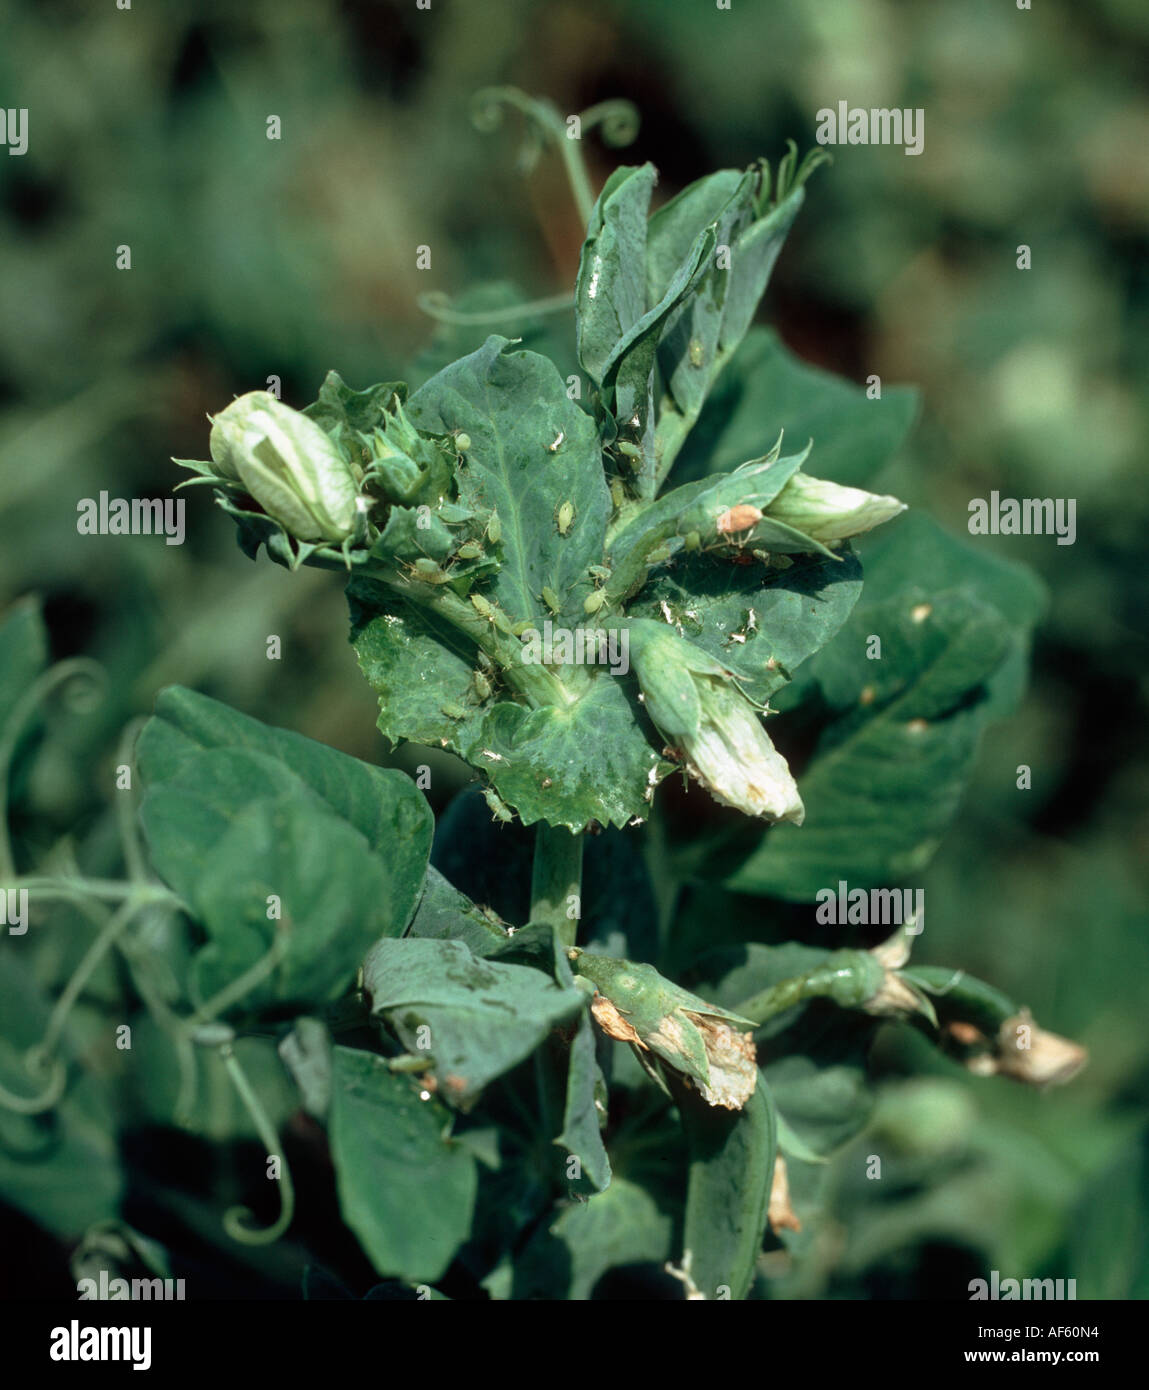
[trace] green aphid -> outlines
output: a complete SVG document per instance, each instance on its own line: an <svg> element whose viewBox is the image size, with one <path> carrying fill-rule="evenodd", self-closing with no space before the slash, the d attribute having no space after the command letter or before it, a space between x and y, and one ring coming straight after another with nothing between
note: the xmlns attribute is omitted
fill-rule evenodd
<svg viewBox="0 0 1149 1390"><path fill-rule="evenodd" d="M491 788L485 788L482 793L495 819L502 823L511 823L514 818L510 808Z"/></svg>
<svg viewBox="0 0 1149 1390"><path fill-rule="evenodd" d="M619 478L613 478L610 484L610 492L613 506L616 511L621 509L624 505L626 500L626 493L625 488L622 482Z"/></svg>
<svg viewBox="0 0 1149 1390"><path fill-rule="evenodd" d="M561 612L561 604L559 598L551 588L544 586L541 592L542 601L554 616L558 616Z"/></svg>
<svg viewBox="0 0 1149 1390"><path fill-rule="evenodd" d="M470 600L472 605L481 617L485 618L489 621L493 621L496 610L493 604L480 594L470 594Z"/></svg>
<svg viewBox="0 0 1149 1390"><path fill-rule="evenodd" d="M701 548L701 537L699 531L691 531L685 535L683 539L684 549L688 552L698 552Z"/></svg>
<svg viewBox="0 0 1149 1390"><path fill-rule="evenodd" d="M569 533L575 514L575 508L572 501L568 500L558 505L555 512L555 522L560 535L565 536Z"/></svg>
<svg viewBox="0 0 1149 1390"><path fill-rule="evenodd" d="M492 620L496 628L502 633L508 636L514 636L514 625L505 612L498 608L494 608Z"/></svg>
<svg viewBox="0 0 1149 1390"><path fill-rule="evenodd" d="M454 440L456 448L460 453L464 453L470 449L472 445L472 441L470 437L466 432L461 431L454 435Z"/></svg>
<svg viewBox="0 0 1149 1390"><path fill-rule="evenodd" d="M445 701L440 704L441 712L450 719L457 720L463 720L466 716L467 712L465 707L453 701Z"/></svg>
<svg viewBox="0 0 1149 1390"><path fill-rule="evenodd" d="M588 574L597 581L605 581L609 579L612 572L610 568L600 565L588 565Z"/></svg>
<svg viewBox="0 0 1149 1390"><path fill-rule="evenodd" d="M512 635L519 639L528 631L534 629L534 622L530 618L513 625Z"/></svg>
<svg viewBox="0 0 1149 1390"><path fill-rule="evenodd" d="M692 337L689 343L689 360L692 367L699 368L703 366L705 358L704 351L704 346L701 340L696 337Z"/></svg>
<svg viewBox="0 0 1149 1390"><path fill-rule="evenodd" d="M421 557L416 559L410 567L417 579L423 582L436 585L446 583L450 577L447 572L440 567L436 561L425 557Z"/></svg>
<svg viewBox="0 0 1149 1390"><path fill-rule="evenodd" d="M472 674L472 682L476 694L481 703L490 698L492 691L491 683L483 672L476 669Z"/></svg>
<svg viewBox="0 0 1149 1390"><path fill-rule="evenodd" d="M492 510L486 526L486 535L489 542L493 545L498 545L501 539L502 532L500 520L498 516L497 510Z"/></svg>
<svg viewBox="0 0 1149 1390"><path fill-rule="evenodd" d="M592 615L598 612L603 606L606 601L606 595L604 591L596 589L589 593L584 600L584 610L588 615Z"/></svg>
<svg viewBox="0 0 1149 1390"><path fill-rule="evenodd" d="M461 545L456 552L457 557L462 560L469 560L481 558L484 554L483 546L478 541L468 541Z"/></svg>
<svg viewBox="0 0 1149 1390"><path fill-rule="evenodd" d="M619 441L616 446L619 453L631 460L636 462L640 462L642 458L642 451L640 447L627 441Z"/></svg>

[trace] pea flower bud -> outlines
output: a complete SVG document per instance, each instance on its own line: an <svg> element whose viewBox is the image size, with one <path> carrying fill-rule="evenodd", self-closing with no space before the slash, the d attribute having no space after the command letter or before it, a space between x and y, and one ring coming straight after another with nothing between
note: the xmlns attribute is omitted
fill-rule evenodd
<svg viewBox="0 0 1149 1390"><path fill-rule="evenodd" d="M632 660L651 719L664 737L684 751L688 769L718 801L751 815L801 824L805 810L789 767L764 730L757 710L738 690L727 671L719 663L662 624L651 620L635 620L630 624Z"/></svg>
<svg viewBox="0 0 1149 1390"><path fill-rule="evenodd" d="M210 440L211 456L218 476L245 489L290 535L301 541L342 541L355 530L358 484L351 467L330 437L314 421L285 405L267 392L257 391L243 395L214 417Z"/></svg>
<svg viewBox="0 0 1149 1390"><path fill-rule="evenodd" d="M907 507L895 497L870 493L861 489L843 486L796 471L766 509L767 516L823 543L835 542L869 530L902 512Z"/></svg>
<svg viewBox="0 0 1149 1390"><path fill-rule="evenodd" d="M652 1053L673 1069L687 1076L709 1105L739 1110L754 1092L758 1074L752 1022L721 1009L667 981L652 966L576 951L569 953L575 972L595 987L591 1013L607 1035L632 1044L643 1063L643 1052Z"/></svg>

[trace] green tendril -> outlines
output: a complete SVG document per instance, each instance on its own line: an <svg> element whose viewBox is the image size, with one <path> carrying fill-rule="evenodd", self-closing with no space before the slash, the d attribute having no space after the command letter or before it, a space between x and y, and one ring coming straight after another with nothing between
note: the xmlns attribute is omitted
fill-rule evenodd
<svg viewBox="0 0 1149 1390"><path fill-rule="evenodd" d="M499 323L516 322L529 315L545 315L574 309L574 297L568 294L556 295L488 311L460 311L452 308L446 295L439 291L420 294L415 302L424 313L440 322L460 326L483 325Z"/></svg>
<svg viewBox="0 0 1149 1390"><path fill-rule="evenodd" d="M46 1086L38 1095L25 1097L14 1094L0 1083L0 1105L12 1112L25 1115L35 1115L54 1108L64 1093L67 1079L67 1068L61 1059L55 1058L51 1060L51 1075Z"/></svg>
<svg viewBox="0 0 1149 1390"><path fill-rule="evenodd" d="M134 884L146 882L149 876L135 813L135 796L133 790L116 797L116 816L124 861L129 881ZM117 765L126 765L134 772L134 757L136 740L146 721L141 717L129 722L123 731L117 755ZM131 786L135 785L133 776Z"/></svg>
<svg viewBox="0 0 1149 1390"><path fill-rule="evenodd" d="M36 708L56 688L65 685L79 677L88 679L100 698L107 686L107 675L99 664L87 658L73 658L59 663L38 677L14 706L0 733L0 880L14 876L15 865L8 828L8 802L11 767L21 739ZM76 699L73 694L72 707L77 714L93 707L96 700Z"/></svg>
<svg viewBox="0 0 1149 1390"><path fill-rule="evenodd" d="M238 1206L230 1208L223 1216L223 1228L231 1238L244 1245L264 1245L274 1243L289 1229L294 1213L294 1190L289 1166L284 1156L278 1150L278 1137L259 1099L234 1053L232 1044L226 1043L219 1047L219 1053L229 1077L255 1126L269 1157L277 1157L281 1164L280 1193L281 1210L277 1220L265 1228L252 1228L247 1223L256 1219L249 1208Z"/></svg>
<svg viewBox="0 0 1149 1390"><path fill-rule="evenodd" d="M507 107L517 109L527 121L526 135L519 157L520 168L528 171L534 167L548 139L559 150L583 229L589 224L595 199L581 150L581 140L570 137L566 121L551 102L531 97L516 87L500 86L481 89L472 98L471 115L475 127L486 134L496 130L502 125ZM622 100L609 100L594 105L578 114L579 132L598 127L605 143L615 148L631 143L639 132L639 113L632 103Z"/></svg>
<svg viewBox="0 0 1149 1390"><path fill-rule="evenodd" d="M184 1023L190 1028L213 1021L226 1011L270 976L283 959L287 949L287 934L280 934L275 937L269 950L250 967L197 1009Z"/></svg>

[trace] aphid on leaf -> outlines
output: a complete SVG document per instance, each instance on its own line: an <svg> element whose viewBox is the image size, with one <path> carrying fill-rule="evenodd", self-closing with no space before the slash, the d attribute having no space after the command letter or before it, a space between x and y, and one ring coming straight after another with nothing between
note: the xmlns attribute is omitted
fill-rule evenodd
<svg viewBox="0 0 1149 1390"><path fill-rule="evenodd" d="M758 508L748 503L739 503L719 515L716 522L716 528L720 536L733 536L749 531L763 519L763 512Z"/></svg>
<svg viewBox="0 0 1149 1390"><path fill-rule="evenodd" d="M640 462L642 458L642 452L639 446L627 441L619 441L616 446L618 452L627 458L635 462Z"/></svg>
<svg viewBox="0 0 1149 1390"><path fill-rule="evenodd" d="M432 585L440 585L449 582L451 576L447 569L440 567L434 560L424 557L419 557L412 563L400 561L415 580Z"/></svg>
<svg viewBox="0 0 1149 1390"><path fill-rule="evenodd" d="M626 499L625 487L619 478L613 478L610 484L610 490L613 506L616 511L621 509L625 503Z"/></svg>
<svg viewBox="0 0 1149 1390"><path fill-rule="evenodd" d="M440 706L441 712L449 718L455 720L461 720L465 718L467 713L466 708L453 701L443 701Z"/></svg>
<svg viewBox="0 0 1149 1390"><path fill-rule="evenodd" d="M610 568L600 565L588 565L588 572L595 581L604 581L610 578L612 572Z"/></svg>
<svg viewBox="0 0 1149 1390"><path fill-rule="evenodd" d="M472 682L476 695L481 702L490 698L492 691L491 682L481 670L475 670L472 674Z"/></svg>
<svg viewBox="0 0 1149 1390"><path fill-rule="evenodd" d="M561 612L561 604L559 599L552 588L544 586L541 592L541 598L546 606L554 616L558 616Z"/></svg>
<svg viewBox="0 0 1149 1390"><path fill-rule="evenodd" d="M486 535L489 542L493 545L498 545L501 539L501 523L496 509L492 511L486 525Z"/></svg>
<svg viewBox="0 0 1149 1390"><path fill-rule="evenodd" d="M485 554L482 545L476 541L469 541L462 544L455 553L458 559L467 560L480 558Z"/></svg>
<svg viewBox="0 0 1149 1390"><path fill-rule="evenodd" d="M592 615L600 611L606 601L606 593L600 589L595 589L587 595L583 602L584 610L588 615Z"/></svg>
<svg viewBox="0 0 1149 1390"><path fill-rule="evenodd" d="M484 797L495 819L502 823L509 823L513 821L513 814L505 802L490 788L485 788L483 792Z"/></svg>
<svg viewBox="0 0 1149 1390"><path fill-rule="evenodd" d="M472 605L480 615L495 626L501 632L509 636L514 634L514 628L509 618L498 606L479 594L470 594L470 600Z"/></svg>
<svg viewBox="0 0 1149 1390"><path fill-rule="evenodd" d="M569 532L575 516L575 508L572 501L567 500L557 506L555 512L555 523L561 536L566 536Z"/></svg>
<svg viewBox="0 0 1149 1390"><path fill-rule="evenodd" d="M463 431L456 431L454 434L454 441L456 449L461 453L464 453L470 449L472 445L472 441L469 435Z"/></svg>
<svg viewBox="0 0 1149 1390"><path fill-rule="evenodd" d="M704 365L704 346L701 340L696 337L691 337L689 344L689 360L692 367L699 368Z"/></svg>

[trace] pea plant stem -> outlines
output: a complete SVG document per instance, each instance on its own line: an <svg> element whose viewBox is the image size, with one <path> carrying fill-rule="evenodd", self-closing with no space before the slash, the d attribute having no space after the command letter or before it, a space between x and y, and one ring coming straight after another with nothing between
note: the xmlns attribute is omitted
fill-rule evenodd
<svg viewBox="0 0 1149 1390"><path fill-rule="evenodd" d="M541 823L537 826L532 875L530 922L535 923L551 923L564 946L575 946L581 902L581 880L583 837L562 827L551 827Z"/></svg>
<svg viewBox="0 0 1149 1390"><path fill-rule="evenodd" d="M380 564L369 570L369 577L386 585L409 603L436 617L483 651L498 667L506 684L522 695L535 708L551 705L566 706L572 704L579 696L546 666L528 664L523 661L523 647L521 641L500 631L492 619L482 616L472 604L442 585L434 585L410 579L392 565Z"/></svg>
<svg viewBox="0 0 1149 1390"><path fill-rule="evenodd" d="M931 994L938 1017L944 1022L957 1021L969 1023L988 1036L995 1036L1005 1022L1018 1016L1021 1011L1018 1005L1001 991L961 970L934 966L912 966L902 971L907 980Z"/></svg>
<svg viewBox="0 0 1149 1390"><path fill-rule="evenodd" d="M855 971L853 962L832 959L801 975L784 980L756 994L736 1005L733 1012L759 1025L785 1010L817 997L838 997L852 982ZM843 952L842 956L856 954Z"/></svg>

